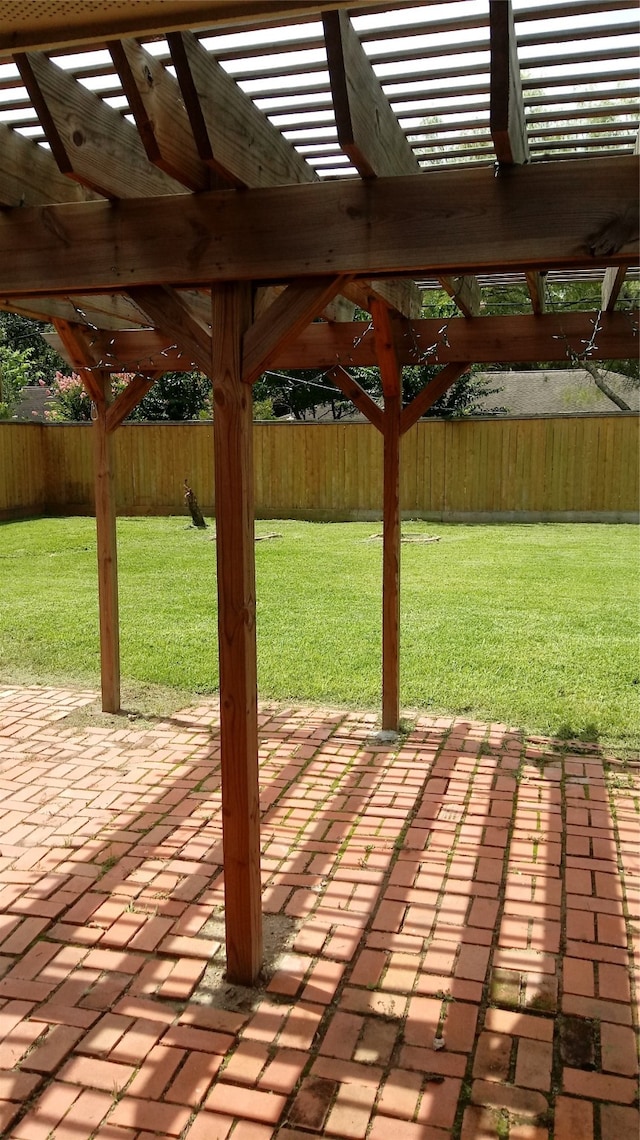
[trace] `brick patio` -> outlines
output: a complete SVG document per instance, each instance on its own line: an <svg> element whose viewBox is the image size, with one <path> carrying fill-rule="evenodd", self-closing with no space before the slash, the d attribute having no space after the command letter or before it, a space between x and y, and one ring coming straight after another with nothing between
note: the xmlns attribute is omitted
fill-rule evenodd
<svg viewBox="0 0 640 1140"><path fill-rule="evenodd" d="M215 703L208 703L142 727L120 716L112 727L65 723L96 694L48 689L0 688L0 1133L11 1140L227 1140L302 1140L320 1136L377 1140L630 1140L639 1133L631 949L639 944L638 826L640 771L589 751L538 739L525 741L503 726L420 716L399 746L376 743L374 715L322 709L262 707L260 720L265 922L273 960L260 990L241 992L223 980L219 743Z"/></svg>

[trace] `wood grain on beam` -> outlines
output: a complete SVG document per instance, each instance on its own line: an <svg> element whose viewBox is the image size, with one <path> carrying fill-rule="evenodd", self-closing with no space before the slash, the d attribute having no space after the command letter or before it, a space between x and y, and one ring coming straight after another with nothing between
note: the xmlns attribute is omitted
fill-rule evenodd
<svg viewBox="0 0 640 1140"><path fill-rule="evenodd" d="M254 383L279 351L296 339L300 333L339 291L341 278L313 278L290 285L252 325L245 333L243 341L243 379L248 383Z"/></svg>
<svg viewBox="0 0 640 1140"><path fill-rule="evenodd" d="M349 18L346 11L333 11L322 14L332 94L339 143L363 178L419 173L420 165L402 130Z"/></svg>
<svg viewBox="0 0 640 1140"><path fill-rule="evenodd" d="M198 155L189 120L178 83L161 62L149 54L136 40L129 40L110 42L108 47L137 126L148 160L189 190L198 191L211 188L210 169Z"/></svg>
<svg viewBox="0 0 640 1140"><path fill-rule="evenodd" d="M406 433L436 402L470 367L470 363L456 364L446 365L439 374L431 380L413 400L401 411L400 430L401 434Z"/></svg>
<svg viewBox="0 0 640 1140"><path fill-rule="evenodd" d="M168 39L173 61L200 157L222 177L236 187L267 187L280 184L310 182L318 179L314 171L227 73L191 32L169 34Z"/></svg>
<svg viewBox="0 0 640 1140"><path fill-rule="evenodd" d="M545 312L546 303L545 290L545 286L546 274L534 270L526 272L526 280L534 314L541 314Z"/></svg>
<svg viewBox="0 0 640 1140"><path fill-rule="evenodd" d="M349 323L354 320L356 306L354 302L342 295L338 295L323 308L321 315L325 321L334 322Z"/></svg>
<svg viewBox="0 0 640 1140"><path fill-rule="evenodd" d="M262 965L262 940L257 713L256 618L253 499L252 427L252 396L250 387L242 382L242 338L251 317L250 287L231 283L212 288L212 327L216 328L211 366L214 406L214 444L219 663L220 669L221 764L227 978L232 983L254 985Z"/></svg>
<svg viewBox="0 0 640 1140"><path fill-rule="evenodd" d="M396 338L394 328L393 319L386 306L381 301L373 302L373 311L374 337L376 358L380 373L385 400L389 397L395 397L401 395L402 389L401 368L395 345Z"/></svg>
<svg viewBox="0 0 640 1140"><path fill-rule="evenodd" d="M443 276L439 278L441 286L453 300L465 317L470 318L479 315L482 301L481 288L475 276L465 276L457 277Z"/></svg>
<svg viewBox="0 0 640 1140"><path fill-rule="evenodd" d="M383 431L383 411L371 398L351 375L341 366L336 366L327 373L327 379L333 382L379 432Z"/></svg>
<svg viewBox="0 0 640 1140"><path fill-rule="evenodd" d="M603 360L635 358L639 347L635 316L626 312L604 313L599 320L597 313L572 312L559 314L482 317L472 322L454 318L449 321L423 320L410 323L399 321L395 336L396 351L401 365L431 364L440 365L471 360L477 363L522 363L534 361L568 362L590 342L597 322L599 331L590 350L590 359ZM375 344L371 324L356 322L350 325L315 323L308 326L295 341L283 347L274 357L273 366L282 369L331 368L337 364L344 366L376 366ZM132 370L179 370L184 364L184 354L179 356L174 340L156 329L93 333L94 346L103 367L111 357L113 371ZM64 356L64 345L52 334L45 334L45 340Z"/></svg>
<svg viewBox="0 0 640 1140"><path fill-rule="evenodd" d="M29 53L15 57L24 84L28 91L60 171L85 186L107 197L141 197L173 194L183 191L183 187L148 162L138 131L115 110L41 53Z"/></svg>
<svg viewBox="0 0 640 1140"><path fill-rule="evenodd" d="M99 357L96 350L94 333L86 328L61 319L54 319L53 324L64 350L64 355L68 360L75 372L80 376L85 387L96 407L100 410L104 402L104 378L107 374L106 369L102 374L102 379L93 376L93 370Z"/></svg>
<svg viewBox="0 0 640 1140"><path fill-rule="evenodd" d="M506 165L519 165L529 161L529 150L513 11L511 0L490 0L490 41L491 63L490 98L490 129L498 163Z"/></svg>
<svg viewBox="0 0 640 1140"><path fill-rule="evenodd" d="M422 310L422 292L416 284L409 280L400 278L387 280L353 281L344 286L345 295L351 299L362 309L367 312L372 312L372 302L376 300L382 301L392 310L408 318L420 318Z"/></svg>
<svg viewBox="0 0 640 1140"><path fill-rule="evenodd" d="M617 267L611 267L606 270L602 284L601 295L601 306L603 311L608 312L613 312L625 279L628 267L624 265Z"/></svg>
<svg viewBox="0 0 640 1140"><path fill-rule="evenodd" d="M48 152L33 141L10 129L4 123L0 123L0 152L2 159L0 166L0 207L22 207L57 202L85 201L95 197L92 193L63 175Z"/></svg>
<svg viewBox="0 0 640 1140"><path fill-rule="evenodd" d="M178 349L182 354L182 371L189 371L194 367L207 374L209 374L211 354L211 336L194 318L188 307L175 290L167 287L142 286L130 291L130 296L135 302L149 317L152 324L175 339Z"/></svg>
<svg viewBox="0 0 640 1140"><path fill-rule="evenodd" d="M121 201L116 211L107 201L5 210L0 215L0 293L19 294L123 290L146 283L192 286L225 279L286 280L314 275L345 274L370 277L427 272L442 275L533 269L578 268L627 264L638 255L637 223L630 223L638 203L638 157L625 156L614 159L570 160L516 167L497 179L490 170L453 170L409 177L248 190L241 195L222 191Z"/></svg>
<svg viewBox="0 0 640 1140"><path fill-rule="evenodd" d="M339 144L363 178L420 174L420 165L394 113L346 11L330 11L323 14L324 34ZM368 294L359 299L352 293L357 304L371 312L369 297L382 298L394 309L406 316L420 316L420 290L411 282L407 281L367 282Z"/></svg>
<svg viewBox="0 0 640 1140"><path fill-rule="evenodd" d="M129 298L121 294L78 294L71 296L9 298L0 296L0 309L21 314L50 323L55 317L102 332L109 330L123 330L138 326L142 329L148 328L151 323L149 317ZM189 290L177 292L179 296L187 306L193 317L204 327L205 316L210 319L210 300L200 292Z"/></svg>
<svg viewBox="0 0 640 1140"><path fill-rule="evenodd" d="M355 303L344 296L338 295L322 309L321 315L325 320L333 322L350 322L354 319ZM288 286L282 285L259 287L255 290L253 300L253 316L255 321L265 313L279 295L283 293Z"/></svg>

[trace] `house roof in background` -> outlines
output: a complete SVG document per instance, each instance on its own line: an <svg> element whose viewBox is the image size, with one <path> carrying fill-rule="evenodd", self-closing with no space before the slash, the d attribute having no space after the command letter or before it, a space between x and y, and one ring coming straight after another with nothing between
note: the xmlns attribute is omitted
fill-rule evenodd
<svg viewBox="0 0 640 1140"><path fill-rule="evenodd" d="M520 415L535 416L547 414L574 414L583 412L618 412L618 408L596 385L590 374L585 370L579 369L484 372L477 374L490 386L499 389L495 395L487 396L477 402L488 411L497 406L505 407L507 415ZM640 391L628 386L629 382L627 377L610 372L606 374L607 384L620 395L634 412L640 412Z"/></svg>

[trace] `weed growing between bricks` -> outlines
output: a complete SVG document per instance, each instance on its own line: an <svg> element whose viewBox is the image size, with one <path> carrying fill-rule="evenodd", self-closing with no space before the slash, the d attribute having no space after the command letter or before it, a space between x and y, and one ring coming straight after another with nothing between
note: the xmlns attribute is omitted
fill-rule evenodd
<svg viewBox="0 0 640 1140"><path fill-rule="evenodd" d="M304 1140L321 1135L346 1140L609 1140L638 1133L634 952L638 946L637 846L640 772L567 741L528 740L504 726L416 715L395 744L377 742L375 716L329 709L264 706L260 714L264 909L270 951L260 986L242 992L224 981L219 745L216 705L210 701L161 719L99 721L79 712L95 694L34 688L0 690L0 1133L9 1140Z"/></svg>

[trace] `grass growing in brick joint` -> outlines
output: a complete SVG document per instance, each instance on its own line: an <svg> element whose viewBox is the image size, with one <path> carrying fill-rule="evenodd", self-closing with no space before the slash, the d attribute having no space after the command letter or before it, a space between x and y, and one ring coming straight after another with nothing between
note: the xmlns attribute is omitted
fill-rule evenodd
<svg viewBox="0 0 640 1140"><path fill-rule="evenodd" d="M578 524L478 526L413 522L404 525L403 533L439 535L440 542L402 546L402 707L469 715L561 738L598 741L621 752L638 746L638 542L635 527ZM278 533L281 537L256 544L260 695L266 699L329 703L376 708L380 698L381 542L369 539L380 529L377 523L325 524L257 522L257 534ZM188 528L184 518L121 518L118 523L122 664L125 686L161 685L198 693L212 692L217 686L215 552L211 529L201 532ZM2 525L0 590L0 672L4 679L97 681L97 596L94 521L86 518L25 520Z"/></svg>
<svg viewBox="0 0 640 1140"><path fill-rule="evenodd" d="M0 935L3 1073L0 1132L9 1140L62 1136L83 1140L168 1138L183 1140L296 1140L313 1136L399 1140L612 1140L638 1135L636 1044L632 1025L638 977L630 952L634 935L633 867L637 849L640 780L637 769L602 760L597 746L577 752L464 718L420 716L400 743L380 743L373 712L263 706L259 715L264 926L276 925L276 960L267 963L261 985L239 996L224 980L221 808L217 701L206 699L143 727L112 718L110 727L77 718L93 705L93 692L0 685L0 765L5 783L0 829L4 912Z"/></svg>

